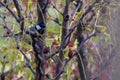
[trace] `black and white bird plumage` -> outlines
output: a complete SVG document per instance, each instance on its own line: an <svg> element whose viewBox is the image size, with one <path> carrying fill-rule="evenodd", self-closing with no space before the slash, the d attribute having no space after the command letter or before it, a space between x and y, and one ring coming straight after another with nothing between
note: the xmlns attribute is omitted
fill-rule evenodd
<svg viewBox="0 0 120 80"><path fill-rule="evenodd" d="M35 26L35 28L39 34L43 34L45 32L45 28L46 26L44 22L43 21L39 23Z"/></svg>
<svg viewBox="0 0 120 80"><path fill-rule="evenodd" d="M46 26L44 22L43 21L37 24L33 27L30 28L29 31L31 34L36 34L37 32L38 36L40 33L40 35L44 33L45 32L45 28Z"/></svg>

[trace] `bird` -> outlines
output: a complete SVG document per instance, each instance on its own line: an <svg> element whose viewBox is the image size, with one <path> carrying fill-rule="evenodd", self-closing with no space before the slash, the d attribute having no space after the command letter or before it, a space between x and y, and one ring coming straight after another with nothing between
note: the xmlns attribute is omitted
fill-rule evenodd
<svg viewBox="0 0 120 80"><path fill-rule="evenodd" d="M40 34L43 34L45 32L45 28L46 26L44 22L42 21L35 26L36 31Z"/></svg>

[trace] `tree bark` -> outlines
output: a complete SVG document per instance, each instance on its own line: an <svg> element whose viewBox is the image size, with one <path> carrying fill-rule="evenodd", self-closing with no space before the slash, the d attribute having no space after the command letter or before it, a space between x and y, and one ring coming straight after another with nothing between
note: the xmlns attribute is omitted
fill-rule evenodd
<svg viewBox="0 0 120 80"><path fill-rule="evenodd" d="M69 17L69 8L70 0L66 0L66 4L64 10L64 12L62 16L63 16L62 29L61 42L65 42L63 43L66 44L66 41L64 41L64 37L65 37L67 33L67 29ZM64 54L62 50L60 50L59 53L59 57L56 67L57 65L56 72L56 76L62 69L62 63L64 60ZM59 76L55 79L58 80L59 80L60 76Z"/></svg>
<svg viewBox="0 0 120 80"><path fill-rule="evenodd" d="M35 80L44 80L45 72L44 65L45 61L45 57L43 51L45 44L44 43L45 35L45 31L42 35L41 33L40 36L31 36L32 40L32 45L35 52L35 57L36 69ZM38 22L36 23L44 22L45 24L46 20L46 12L48 4L48 1L50 0L37 0L37 8L38 18ZM46 31L46 26L45 29Z"/></svg>

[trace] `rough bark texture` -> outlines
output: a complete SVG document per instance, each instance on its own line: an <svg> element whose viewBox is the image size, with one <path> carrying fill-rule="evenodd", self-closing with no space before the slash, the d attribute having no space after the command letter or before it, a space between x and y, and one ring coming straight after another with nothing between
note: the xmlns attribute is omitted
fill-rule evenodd
<svg viewBox="0 0 120 80"><path fill-rule="evenodd" d="M32 45L35 52L35 56L36 60L35 58L36 65L36 69L35 80L44 80L45 72L44 68L44 64L45 60L44 61L45 58L43 53L44 45L45 47L44 41L45 35L44 37L45 33L45 31L43 34L39 34L42 36L37 37L39 36L32 36ZM48 3L46 2L50 0L37 0L37 5L38 19L38 23L43 22L45 23L46 19L46 8L48 7L46 7Z"/></svg>
<svg viewBox="0 0 120 80"><path fill-rule="evenodd" d="M66 0L66 4L64 10L63 16L62 29L61 42L63 42L64 38L65 37L67 33L67 29L69 17L69 10L68 12L69 8L70 0ZM62 69L61 70L62 66L62 62L64 61L64 54L62 50L60 50L59 53L59 58L57 63L56 76L58 72L59 73ZM59 80L60 76L57 78L55 79L58 80ZM64 45L66 42L67 41L64 41Z"/></svg>
<svg viewBox="0 0 120 80"><path fill-rule="evenodd" d="M83 44L81 48L79 50L78 48L77 60L78 64L78 68L80 75L81 80L89 80L87 74L85 73L89 73L87 71L87 60L85 54L86 54L85 51L86 53L86 48L84 44ZM82 42L85 38L83 32L84 32L83 29L83 25L82 27L81 23L77 29L77 31L78 35L77 33L78 46L81 45Z"/></svg>

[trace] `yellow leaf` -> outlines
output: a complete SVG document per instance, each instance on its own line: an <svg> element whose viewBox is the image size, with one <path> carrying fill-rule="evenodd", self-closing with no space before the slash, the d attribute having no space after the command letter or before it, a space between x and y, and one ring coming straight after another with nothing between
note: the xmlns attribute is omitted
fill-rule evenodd
<svg viewBox="0 0 120 80"><path fill-rule="evenodd" d="M82 14L82 11L79 12L78 11L74 19L74 21L75 23Z"/></svg>
<svg viewBox="0 0 120 80"><path fill-rule="evenodd" d="M107 29L106 26L100 25L95 26L98 28L100 28L101 32L106 32Z"/></svg>
<svg viewBox="0 0 120 80"><path fill-rule="evenodd" d="M89 33L90 32L92 31L92 27L91 26L87 26L86 29Z"/></svg>
<svg viewBox="0 0 120 80"><path fill-rule="evenodd" d="M78 15L76 15L74 19L74 21L75 23L78 19Z"/></svg>
<svg viewBox="0 0 120 80"><path fill-rule="evenodd" d="M31 11L32 5L32 1L30 0L28 0L28 4L27 5L28 9L30 9Z"/></svg>
<svg viewBox="0 0 120 80"><path fill-rule="evenodd" d="M92 64L94 63L94 60L92 56L89 56L88 61L91 65Z"/></svg>
<svg viewBox="0 0 120 80"><path fill-rule="evenodd" d="M105 40L106 42L110 42L110 34L109 34L105 32L104 34L105 36Z"/></svg>
<svg viewBox="0 0 120 80"><path fill-rule="evenodd" d="M94 41L99 41L99 37L97 36L93 36L92 39Z"/></svg>
<svg viewBox="0 0 120 80"><path fill-rule="evenodd" d="M82 14L82 11L81 11L76 14L79 16L83 15Z"/></svg>

